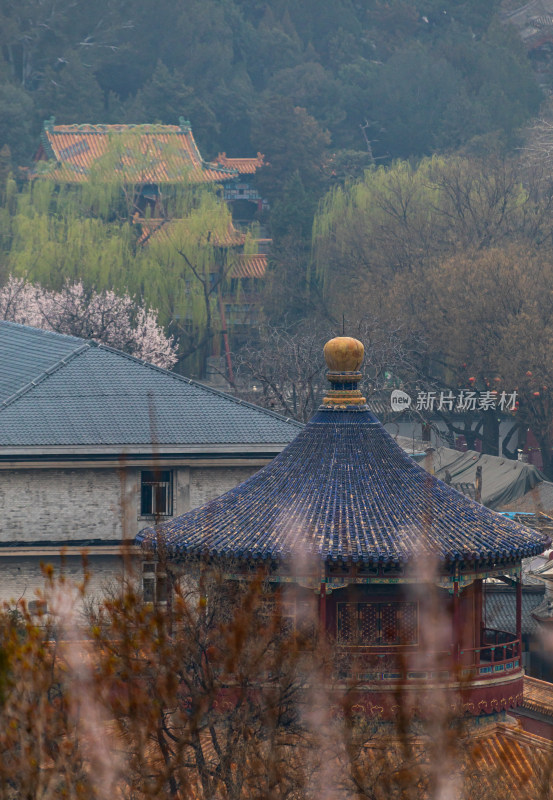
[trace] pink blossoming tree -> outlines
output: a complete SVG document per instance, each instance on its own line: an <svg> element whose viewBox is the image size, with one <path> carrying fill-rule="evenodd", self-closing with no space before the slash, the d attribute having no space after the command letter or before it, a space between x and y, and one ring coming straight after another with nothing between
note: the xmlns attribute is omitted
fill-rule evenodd
<svg viewBox="0 0 553 800"><path fill-rule="evenodd" d="M145 310L127 294L120 296L109 290L101 292L86 289L82 282L66 283L60 291L51 291L12 275L0 290L0 319L6 320L101 342L168 370L177 362L176 347L173 337L167 337L162 327L158 323L156 310Z"/></svg>

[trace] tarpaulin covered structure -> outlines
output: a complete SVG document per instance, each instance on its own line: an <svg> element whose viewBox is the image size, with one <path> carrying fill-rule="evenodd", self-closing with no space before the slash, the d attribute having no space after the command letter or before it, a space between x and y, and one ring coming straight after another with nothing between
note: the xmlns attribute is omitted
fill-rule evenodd
<svg viewBox="0 0 553 800"><path fill-rule="evenodd" d="M482 467L482 492L481 503L494 510L501 510L526 495L538 486L542 486L547 477L533 465L523 462L496 456L487 455L471 450L464 452L442 447L427 453L422 462L427 469L431 466L435 476L467 494L465 487L476 485L476 472L478 467Z"/></svg>

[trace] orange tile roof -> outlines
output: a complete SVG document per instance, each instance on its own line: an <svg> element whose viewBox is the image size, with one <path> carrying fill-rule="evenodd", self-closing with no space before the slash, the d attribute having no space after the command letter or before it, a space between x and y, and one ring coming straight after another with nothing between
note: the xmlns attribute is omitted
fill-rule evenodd
<svg viewBox="0 0 553 800"><path fill-rule="evenodd" d="M238 262L232 270L230 274L232 278L264 278L267 270L267 254L255 254L251 255L241 254L239 258Z"/></svg>
<svg viewBox="0 0 553 800"><path fill-rule="evenodd" d="M478 796L500 798L513 798L533 800L547 796L543 792L548 783L553 755L553 743L536 735L525 732L515 726L499 723L492 731L476 738L471 742L466 762L465 778L471 781L479 792Z"/></svg>
<svg viewBox="0 0 553 800"><path fill-rule="evenodd" d="M42 138L42 144L48 159L57 162L50 169L37 167L31 173L32 177L45 176L64 182L83 182L90 176L91 167L109 152L111 144L116 155L122 140L117 137L127 137L128 145L123 144L116 169L127 181L145 183L177 183L186 180L194 183L226 181L238 177L238 172L235 168L221 164L216 165L203 161L189 125L182 121L180 126L172 125L55 125L50 121L45 123Z"/></svg>
<svg viewBox="0 0 553 800"><path fill-rule="evenodd" d="M532 711L535 711L553 717L553 684L548 682L527 676L525 676L523 682L523 699L522 706Z"/></svg>
<svg viewBox="0 0 553 800"><path fill-rule="evenodd" d="M229 158L224 152L219 154L215 160L215 164L219 164L225 167L235 169L241 174L254 174L256 170L265 165L264 159L264 155L258 152L256 157L244 158Z"/></svg>
<svg viewBox="0 0 553 800"><path fill-rule="evenodd" d="M493 798L497 800L539 800L550 795L542 791L548 784L553 759L553 743L548 740L526 732L516 723L496 722L483 718L478 729L470 726L454 740L445 738L443 745L443 764L451 771L443 776L452 778L449 790L439 794L459 800L464 797L469 800ZM379 764L379 768L394 772L402 767L404 787L406 778L413 787L417 779L422 779L413 796L425 800L435 797L435 792L429 793L427 780L437 768L438 772L443 768L431 760L432 747L428 749L428 732L407 740L397 731L390 733L385 731L381 738L377 732L370 737L364 746L372 764ZM405 742L411 752L411 758L405 761Z"/></svg>
<svg viewBox="0 0 553 800"><path fill-rule="evenodd" d="M184 223L184 220L155 219L151 218L145 220L135 216L135 222L141 225L142 232L138 243L144 245L151 241L164 239L167 241L171 241L177 223ZM246 240L246 234L236 229L231 222L224 234L218 233L210 236L210 240L216 247L235 247L242 246ZM206 232L206 240L209 233L210 232Z"/></svg>
<svg viewBox="0 0 553 800"><path fill-rule="evenodd" d="M264 278L267 270L267 255L263 253L251 254L239 254L238 260L228 275L233 278ZM141 226L141 235L138 240L140 244L145 245L149 242L164 237L167 242L171 241L175 224L178 220L152 219L145 220L135 216L135 223ZM231 224L224 235L215 234L210 240L218 247L238 247L243 246L246 240L246 234L238 230Z"/></svg>

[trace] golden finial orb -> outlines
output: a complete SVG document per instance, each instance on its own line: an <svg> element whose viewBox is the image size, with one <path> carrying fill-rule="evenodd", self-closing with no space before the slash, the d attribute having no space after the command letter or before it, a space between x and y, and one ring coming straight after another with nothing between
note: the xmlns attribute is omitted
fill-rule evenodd
<svg viewBox="0 0 553 800"><path fill-rule="evenodd" d="M324 347L324 357L329 370L333 372L353 372L357 371L363 362L364 354L364 346L360 341L354 338L345 336L340 336L332 339L327 342Z"/></svg>

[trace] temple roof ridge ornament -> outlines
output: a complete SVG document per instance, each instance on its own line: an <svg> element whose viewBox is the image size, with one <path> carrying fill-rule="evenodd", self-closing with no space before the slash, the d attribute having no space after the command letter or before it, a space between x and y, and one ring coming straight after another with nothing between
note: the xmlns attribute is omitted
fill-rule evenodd
<svg viewBox="0 0 553 800"><path fill-rule="evenodd" d="M323 352L328 369L326 376L332 388L327 390L320 410L367 410L366 400L357 386L363 377L363 373L359 370L364 358L364 345L354 337L340 336L330 340L325 344Z"/></svg>

